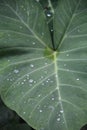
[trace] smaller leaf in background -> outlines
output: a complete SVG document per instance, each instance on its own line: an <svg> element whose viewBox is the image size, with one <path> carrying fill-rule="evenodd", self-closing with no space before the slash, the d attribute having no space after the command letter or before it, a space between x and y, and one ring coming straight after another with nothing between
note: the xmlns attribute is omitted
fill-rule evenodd
<svg viewBox="0 0 87 130"><path fill-rule="evenodd" d="M11 122L18 123L20 118L20 116L19 118L15 112L11 110L3 104L2 100L0 98L0 130L1 130L2 127L7 125L8 124L13 123Z"/></svg>
<svg viewBox="0 0 87 130"><path fill-rule="evenodd" d="M23 124L10 125L6 126L1 129L0 130L34 130L26 124L25 123Z"/></svg>

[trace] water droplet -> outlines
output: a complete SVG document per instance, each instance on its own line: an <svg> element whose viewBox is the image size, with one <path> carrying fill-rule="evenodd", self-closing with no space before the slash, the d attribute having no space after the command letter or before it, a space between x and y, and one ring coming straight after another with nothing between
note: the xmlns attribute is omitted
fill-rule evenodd
<svg viewBox="0 0 87 130"><path fill-rule="evenodd" d="M26 114L26 112L23 112L23 114Z"/></svg>
<svg viewBox="0 0 87 130"><path fill-rule="evenodd" d="M39 0L36 0L36 2L39 2Z"/></svg>
<svg viewBox="0 0 87 130"><path fill-rule="evenodd" d="M35 45L37 43L34 42L31 44Z"/></svg>
<svg viewBox="0 0 87 130"><path fill-rule="evenodd" d="M57 115L60 116L60 114Z"/></svg>
<svg viewBox="0 0 87 130"><path fill-rule="evenodd" d="M69 56L69 54L65 55L68 56Z"/></svg>
<svg viewBox="0 0 87 130"><path fill-rule="evenodd" d="M80 29L76 30L79 32L80 32Z"/></svg>
<svg viewBox="0 0 87 130"><path fill-rule="evenodd" d="M43 35L44 35L43 31L42 34Z"/></svg>
<svg viewBox="0 0 87 130"><path fill-rule="evenodd" d="M23 85L24 83L25 82L20 83Z"/></svg>
<svg viewBox="0 0 87 130"><path fill-rule="evenodd" d="M46 61L45 64L46 65L47 65Z"/></svg>
<svg viewBox="0 0 87 130"><path fill-rule="evenodd" d="M43 79L43 76L41 76L41 79Z"/></svg>
<svg viewBox="0 0 87 130"><path fill-rule="evenodd" d="M60 110L60 113L63 113L63 110Z"/></svg>
<svg viewBox="0 0 87 130"><path fill-rule="evenodd" d="M11 36L9 33L8 36Z"/></svg>
<svg viewBox="0 0 87 130"><path fill-rule="evenodd" d="M27 73L27 79L29 79L29 75Z"/></svg>
<svg viewBox="0 0 87 130"><path fill-rule="evenodd" d="M66 64L63 65L66 66Z"/></svg>
<svg viewBox="0 0 87 130"><path fill-rule="evenodd" d="M40 110L40 114L42 111L43 110Z"/></svg>
<svg viewBox="0 0 87 130"><path fill-rule="evenodd" d="M59 95L59 100L61 100L61 97Z"/></svg>
<svg viewBox="0 0 87 130"><path fill-rule="evenodd" d="M24 79L24 82L26 82L26 79Z"/></svg>
<svg viewBox="0 0 87 130"><path fill-rule="evenodd" d="M29 82L32 83L33 83L33 79L30 79Z"/></svg>
<svg viewBox="0 0 87 130"><path fill-rule="evenodd" d="M15 74L19 73L19 70L15 69L14 72L15 73L17 73Z"/></svg>
<svg viewBox="0 0 87 130"><path fill-rule="evenodd" d="M39 93L38 97L42 96L40 95Z"/></svg>
<svg viewBox="0 0 87 130"><path fill-rule="evenodd" d="M60 118L57 118L57 121L60 121Z"/></svg>
<svg viewBox="0 0 87 130"><path fill-rule="evenodd" d="M46 105L44 105L44 108L46 108Z"/></svg>
<svg viewBox="0 0 87 130"><path fill-rule="evenodd" d="M56 73L55 77L57 78L58 76Z"/></svg>
<svg viewBox="0 0 87 130"><path fill-rule="evenodd" d="M54 100L54 98L51 99Z"/></svg>
<svg viewBox="0 0 87 130"><path fill-rule="evenodd" d="M10 60L7 61L10 62Z"/></svg>
<svg viewBox="0 0 87 130"><path fill-rule="evenodd" d="M66 70L69 71L69 69Z"/></svg>
<svg viewBox="0 0 87 130"><path fill-rule="evenodd" d="M29 64L31 65L29 66L33 68L35 66L33 64Z"/></svg>
<svg viewBox="0 0 87 130"><path fill-rule="evenodd" d="M36 83L36 81L33 82Z"/></svg>
<svg viewBox="0 0 87 130"><path fill-rule="evenodd" d="M47 80L46 82L48 83L50 81Z"/></svg>
<svg viewBox="0 0 87 130"><path fill-rule="evenodd" d="M51 32L53 32L53 29L51 29Z"/></svg>
<svg viewBox="0 0 87 130"><path fill-rule="evenodd" d="M41 84L44 86L44 83Z"/></svg>
<svg viewBox="0 0 87 130"><path fill-rule="evenodd" d="M51 17L51 13L47 13L47 17Z"/></svg>
<svg viewBox="0 0 87 130"><path fill-rule="evenodd" d="M24 8L23 4L22 6L21 4L21 8Z"/></svg>
<svg viewBox="0 0 87 130"><path fill-rule="evenodd" d="M42 130L44 130L44 128L39 129Z"/></svg>
<svg viewBox="0 0 87 130"><path fill-rule="evenodd" d="M10 79L10 81L13 81L13 79Z"/></svg>
<svg viewBox="0 0 87 130"><path fill-rule="evenodd" d="M75 79L78 81L79 81L79 78Z"/></svg>

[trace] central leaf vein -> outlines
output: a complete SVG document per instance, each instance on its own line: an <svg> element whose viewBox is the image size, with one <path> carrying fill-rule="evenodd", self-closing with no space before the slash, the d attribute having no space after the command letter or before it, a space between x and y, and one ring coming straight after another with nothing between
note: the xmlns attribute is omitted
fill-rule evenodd
<svg viewBox="0 0 87 130"><path fill-rule="evenodd" d="M59 79L58 74L58 69L57 65L58 67L57 62L57 52L54 52L54 69L55 73L56 83L57 87L56 88L58 92L58 100L60 103L60 107L63 112L63 117L65 124L67 130L68 130L68 128L67 123L65 118L64 111L62 103L61 93L60 92L59 81L58 77Z"/></svg>

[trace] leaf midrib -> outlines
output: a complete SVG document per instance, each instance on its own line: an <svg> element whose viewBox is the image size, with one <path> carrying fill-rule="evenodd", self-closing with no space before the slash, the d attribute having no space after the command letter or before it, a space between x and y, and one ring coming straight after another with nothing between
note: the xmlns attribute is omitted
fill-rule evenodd
<svg viewBox="0 0 87 130"><path fill-rule="evenodd" d="M65 124L66 130L68 130L67 122L66 121L64 112L64 108L63 108L61 94L59 85L58 74L58 69L57 65L58 67L57 62L57 52L54 52L53 56L54 54L54 69L55 73L56 83L57 87L56 87L58 94L58 100L60 103L60 107L63 111L63 117Z"/></svg>
<svg viewBox="0 0 87 130"><path fill-rule="evenodd" d="M82 0L79 0L77 5L76 5L75 9L72 13L71 17L67 25L63 35L62 38L61 38L59 43L56 49L56 50L60 48L64 40L67 36L66 37L66 33L69 28L72 21L75 16L75 13L81 1Z"/></svg>

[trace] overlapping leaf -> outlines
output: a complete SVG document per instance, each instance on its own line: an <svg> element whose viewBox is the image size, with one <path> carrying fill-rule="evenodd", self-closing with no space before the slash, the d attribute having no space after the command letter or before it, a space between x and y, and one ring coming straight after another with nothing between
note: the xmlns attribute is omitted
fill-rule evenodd
<svg viewBox="0 0 87 130"><path fill-rule="evenodd" d="M25 121L33 127L38 130L79 130L81 126L87 122L87 115L86 117L87 109L87 49L87 4L86 0L65 0L67 1L59 0L58 5L54 13L54 42L56 50L55 52L52 44L48 27L44 13L38 2L36 2L33 0L1 0L0 5L0 58L1 56L0 65L0 90L1 96L6 105L17 112Z"/></svg>

